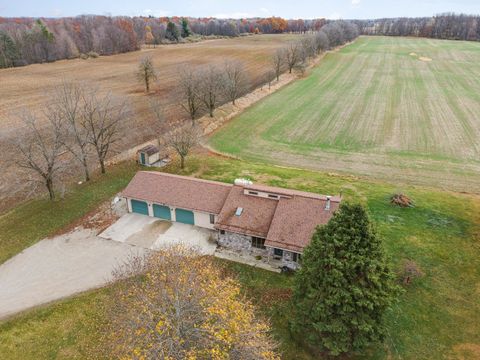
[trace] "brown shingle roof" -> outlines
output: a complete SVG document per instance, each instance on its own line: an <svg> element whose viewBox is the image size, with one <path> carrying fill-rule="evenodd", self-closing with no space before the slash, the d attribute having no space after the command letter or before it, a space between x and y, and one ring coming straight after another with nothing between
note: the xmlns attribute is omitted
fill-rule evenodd
<svg viewBox="0 0 480 360"><path fill-rule="evenodd" d="M234 185L159 172L139 171L121 194L126 197L193 210L211 213L219 215L214 228L242 234L266 238L265 245L301 253L304 247L308 245L310 241L316 226L324 224L328 222L339 205L341 197L331 197L330 211L325 210L327 198L323 195L287 189L258 185ZM245 189L288 196L277 200L244 194ZM244 208L240 216L235 215L237 208Z"/></svg>
<svg viewBox="0 0 480 360"><path fill-rule="evenodd" d="M332 199L329 212L325 210L326 200L320 200L312 197L296 196L290 199L280 199L264 245L279 248L296 252L302 252L304 247L309 244L312 236L317 225L325 224L328 222L339 205L339 198L335 198L335 202Z"/></svg>
<svg viewBox="0 0 480 360"><path fill-rule="evenodd" d="M141 171L136 174L127 187L122 193L123 196L136 199L149 201L160 204L164 204L182 208L210 213L219 214L233 185L217 182L157 172Z"/></svg>
<svg viewBox="0 0 480 360"><path fill-rule="evenodd" d="M279 201L254 196L244 195L242 186L233 186L220 213L215 227L218 229L238 233L265 238L269 230L278 202ZM238 207L244 208L240 216L236 216L235 213Z"/></svg>

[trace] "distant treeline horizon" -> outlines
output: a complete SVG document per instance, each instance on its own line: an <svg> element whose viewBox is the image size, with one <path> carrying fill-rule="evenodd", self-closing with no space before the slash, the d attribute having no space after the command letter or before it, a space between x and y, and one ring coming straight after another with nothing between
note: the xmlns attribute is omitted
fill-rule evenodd
<svg viewBox="0 0 480 360"><path fill-rule="evenodd" d="M0 68L19 66L65 59L93 57L100 55L109 55L138 50L144 44L152 45L196 41L204 37L213 37L217 36L234 37L247 34L304 33L319 32L327 23L346 22L356 24L361 35L411 36L442 39L480 41L480 16L448 13L431 17L411 18L391 18L368 20L338 20L316 19L306 20L302 19L288 20L278 17L241 19L196 18L186 17L137 17L90 15L83 15L75 17L51 18L8 18L0 17Z"/></svg>

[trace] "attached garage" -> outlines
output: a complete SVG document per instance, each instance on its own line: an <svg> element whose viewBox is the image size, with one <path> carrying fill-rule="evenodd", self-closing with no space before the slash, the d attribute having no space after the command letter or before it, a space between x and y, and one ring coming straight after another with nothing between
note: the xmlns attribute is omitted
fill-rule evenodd
<svg viewBox="0 0 480 360"><path fill-rule="evenodd" d="M148 210L148 205L146 202L132 199L131 202L131 204L132 212L145 215L149 215Z"/></svg>
<svg viewBox="0 0 480 360"><path fill-rule="evenodd" d="M191 211L178 208L176 210L175 208L176 221L182 223L194 225L194 213Z"/></svg>
<svg viewBox="0 0 480 360"><path fill-rule="evenodd" d="M168 206L164 206L155 204L153 204L153 211L154 217L155 217L167 220L171 220L171 214L170 209Z"/></svg>

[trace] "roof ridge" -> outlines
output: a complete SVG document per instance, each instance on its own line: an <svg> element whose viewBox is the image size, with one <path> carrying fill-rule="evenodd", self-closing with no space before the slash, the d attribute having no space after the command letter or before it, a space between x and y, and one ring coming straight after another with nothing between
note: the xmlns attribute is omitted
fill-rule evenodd
<svg viewBox="0 0 480 360"><path fill-rule="evenodd" d="M187 176L174 174L158 171L139 170L138 172L155 175L158 176L166 176L174 178L182 179L190 181L194 181L206 183L228 187L232 187L234 185L232 184L231 184L219 181L210 180L198 178L191 176Z"/></svg>

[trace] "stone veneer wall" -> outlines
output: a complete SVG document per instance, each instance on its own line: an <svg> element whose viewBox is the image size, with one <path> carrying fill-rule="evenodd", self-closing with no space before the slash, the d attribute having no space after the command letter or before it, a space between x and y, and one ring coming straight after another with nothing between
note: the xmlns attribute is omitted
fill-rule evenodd
<svg viewBox="0 0 480 360"><path fill-rule="evenodd" d="M268 256L268 249L259 249L251 246L251 236L228 232L223 233L222 235L219 231L218 236L218 244L223 247L227 249L235 251L242 254L254 255L260 255L266 257Z"/></svg>
<svg viewBox="0 0 480 360"><path fill-rule="evenodd" d="M272 261L283 266L287 266L293 269L297 269L300 267L299 263L293 261L293 252L283 250L283 255L282 259L274 260L274 249L270 247L263 249L255 248L251 246L251 236L228 232L221 234L219 231L218 236L218 244L222 247L236 252L242 255L251 255L255 256L259 255L262 256L262 261L270 263Z"/></svg>
<svg viewBox="0 0 480 360"><path fill-rule="evenodd" d="M297 270L300 266L301 265L297 262L293 261L293 252L287 251L288 250L283 250L283 257L280 259L275 259L274 250L274 248L267 248L268 256L268 258L273 260L275 261L279 261L282 265L283 266L287 266L291 268Z"/></svg>

